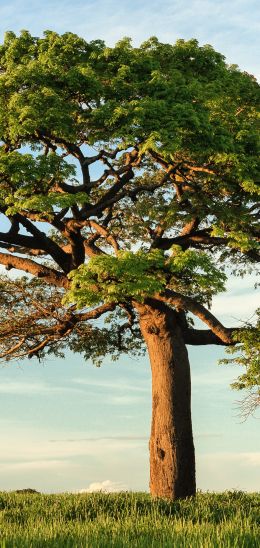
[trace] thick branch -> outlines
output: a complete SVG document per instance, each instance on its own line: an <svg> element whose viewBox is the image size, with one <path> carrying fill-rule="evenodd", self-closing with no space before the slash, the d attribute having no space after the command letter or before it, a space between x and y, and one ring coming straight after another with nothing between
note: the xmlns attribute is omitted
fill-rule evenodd
<svg viewBox="0 0 260 548"><path fill-rule="evenodd" d="M60 246L53 241L36 227L32 222L20 214L16 214L17 219L26 229L29 232L39 241L39 248L47 251L57 264L61 267L64 272L69 272L70 266L70 257L62 250Z"/></svg>
<svg viewBox="0 0 260 548"><path fill-rule="evenodd" d="M93 235L86 239L84 242L85 251L88 257L96 256L97 255L101 255L104 253L99 247L95 245L95 240L96 242L99 238L99 235L97 234L93 234Z"/></svg>
<svg viewBox="0 0 260 548"><path fill-rule="evenodd" d="M41 247L41 243L38 238L30 236L28 236L16 233L15 234L10 231L7 233L0 232L0 248L2 243L30 249L39 249L43 250ZM6 247L5 244L4 247Z"/></svg>
<svg viewBox="0 0 260 548"><path fill-rule="evenodd" d="M160 301L170 304L177 308L189 310L191 312L206 324L214 334L226 344L232 343L232 339L231 334L229 329L223 326L219 320L209 311L202 305L190 297L184 296L178 293L168 289L165 289L164 293L155 295L155 298Z"/></svg>
<svg viewBox="0 0 260 548"><path fill-rule="evenodd" d="M23 258L15 256L10 254L0 253L0 264L4 265L9 270L13 268L21 270L32 275L43 279L46 283L56 285L54 286L67 288L69 284L67 277L62 273L37 263L30 259Z"/></svg>
<svg viewBox="0 0 260 548"><path fill-rule="evenodd" d="M82 208L81 213L81 219L86 220L92 216L99 215L106 209L110 206L119 201L125 194L119 192L130 180L134 175L132 168L129 168L129 171L116 182L103 196L96 204L91 206L87 205Z"/></svg>
<svg viewBox="0 0 260 548"><path fill-rule="evenodd" d="M183 228L181 232L180 236L186 236L192 234L198 228L200 221L198 217L195 217L188 222L186 224Z"/></svg>
<svg viewBox="0 0 260 548"><path fill-rule="evenodd" d="M210 330L202 330L194 329L190 328L183 331L183 336L185 344L194 345L213 345L211 344L225 346L236 344L232 340L232 336L234 332L242 328L225 328L226 332L229 332L230 342L225 342L214 333Z"/></svg>
<svg viewBox="0 0 260 548"><path fill-rule="evenodd" d="M166 250L170 249L173 245L179 245L187 247L191 245L201 245L199 244L209 245L213 246L226 245L228 240L227 238L215 237L201 233L198 232L193 234L186 234L170 238L157 238L154 243L154 247L161 249Z"/></svg>

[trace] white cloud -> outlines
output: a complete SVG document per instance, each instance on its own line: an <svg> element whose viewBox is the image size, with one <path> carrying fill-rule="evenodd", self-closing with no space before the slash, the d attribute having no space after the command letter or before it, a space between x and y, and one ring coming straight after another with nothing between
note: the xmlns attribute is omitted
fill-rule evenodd
<svg viewBox="0 0 260 548"><path fill-rule="evenodd" d="M103 492L108 493L116 492L127 491L128 489L127 485L121 482L117 482L109 480L105 480L101 482L94 482L90 484L88 488L79 490L78 492L81 493Z"/></svg>

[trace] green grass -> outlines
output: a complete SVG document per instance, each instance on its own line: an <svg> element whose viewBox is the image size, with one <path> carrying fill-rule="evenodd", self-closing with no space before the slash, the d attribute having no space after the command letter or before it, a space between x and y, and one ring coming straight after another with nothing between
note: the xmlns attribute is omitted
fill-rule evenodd
<svg viewBox="0 0 260 548"><path fill-rule="evenodd" d="M136 493L102 494L62 494L58 495L24 494L1 492L0 497L0 548L77 547L101 548L106 547L144 547L165 548L169 547L202 548L220 547L227 548L260 547L259 529L260 521L259 511L260 505L260 495L240 492L228 492L221 494L199 493L196 498L187 499L170 503L161 499L153 501L148 494Z"/></svg>

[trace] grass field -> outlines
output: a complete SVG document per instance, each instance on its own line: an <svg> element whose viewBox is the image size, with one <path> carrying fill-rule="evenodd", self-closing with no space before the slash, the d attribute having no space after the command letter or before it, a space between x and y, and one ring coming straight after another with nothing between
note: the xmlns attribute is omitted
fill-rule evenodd
<svg viewBox="0 0 260 548"><path fill-rule="evenodd" d="M228 492L221 494L199 493L196 498L170 503L164 500L152 500L148 494L136 493L105 494L101 493L85 494L67 494L53 495L27 494L0 492L0 548L15 547L19 548L56 547L87 547L91 548L102 547L171 547L200 548L223 547L227 548L260 547L259 527L260 523L260 494L246 494L242 492Z"/></svg>

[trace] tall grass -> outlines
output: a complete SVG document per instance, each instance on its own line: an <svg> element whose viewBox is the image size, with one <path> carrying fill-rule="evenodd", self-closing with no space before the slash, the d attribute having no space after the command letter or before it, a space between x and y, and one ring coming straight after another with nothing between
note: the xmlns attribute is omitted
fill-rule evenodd
<svg viewBox="0 0 260 548"><path fill-rule="evenodd" d="M259 527L260 523L260 495L240 492L227 492L223 494L199 493L196 498L187 499L171 503L161 499L153 501L148 494L134 493L104 494L100 493L86 494L69 494L51 495L10 493L2 492L0 496L0 548L77 547L101 548L110 547L143 547L166 548L170 547L197 548L221 547L226 548L260 547Z"/></svg>

